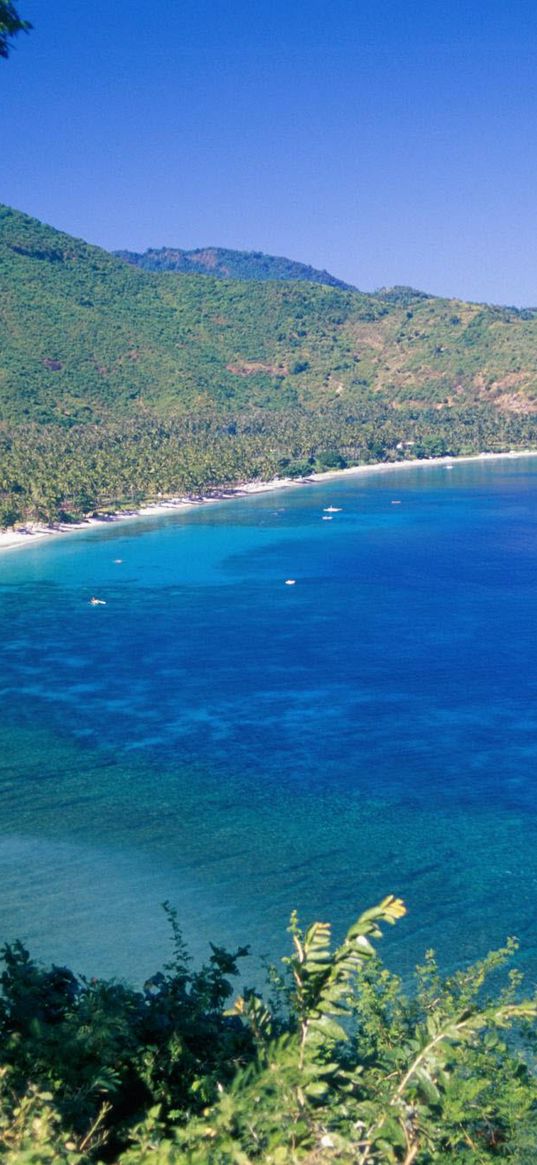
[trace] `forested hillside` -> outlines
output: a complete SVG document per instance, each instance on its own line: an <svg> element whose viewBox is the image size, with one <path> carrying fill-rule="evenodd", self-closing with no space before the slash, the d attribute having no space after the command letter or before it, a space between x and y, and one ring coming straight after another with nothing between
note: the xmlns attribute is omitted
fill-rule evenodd
<svg viewBox="0 0 537 1165"><path fill-rule="evenodd" d="M118 505L164 493L202 489L246 478L382 459L514 448L537 444L537 319L535 313L436 299L408 288L391 288L374 295L308 282L237 280L145 271L8 208L0 206L0 524L36 517L74 516L102 505Z"/></svg>
<svg viewBox="0 0 537 1165"><path fill-rule="evenodd" d="M406 289L370 295L302 282L234 281L143 272L104 252L4 207L0 211L0 247L2 302L0 317L1 383L0 409L4 420L58 421L129 415L151 408L163 415L209 404L225 409L259 405L272 408L297 404L320 406L338 400L357 402L379 398L397 407L416 402L438 406L489 401L503 409L534 409L537 401L537 321L534 314L425 297Z"/></svg>
<svg viewBox="0 0 537 1165"><path fill-rule="evenodd" d="M193 250L185 250L178 248L163 247L156 249L149 249L142 253L131 252L126 250L113 252L116 256L145 270L154 271L173 271L185 274L203 274L225 279L307 281L350 290L355 289L327 272L284 257L277 257L254 251L240 251L217 247L210 247Z"/></svg>

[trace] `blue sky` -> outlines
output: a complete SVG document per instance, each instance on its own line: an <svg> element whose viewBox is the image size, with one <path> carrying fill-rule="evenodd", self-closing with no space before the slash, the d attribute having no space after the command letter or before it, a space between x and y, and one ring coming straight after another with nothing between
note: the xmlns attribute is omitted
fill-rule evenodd
<svg viewBox="0 0 537 1165"><path fill-rule="evenodd" d="M432 292L494 302L537 305L537 5L519 0L450 0L311 0L91 0L17 0L18 11L34 23L34 32L18 39L9 61L0 64L0 200L106 248L217 245L282 254L325 268L366 290L403 282Z"/></svg>

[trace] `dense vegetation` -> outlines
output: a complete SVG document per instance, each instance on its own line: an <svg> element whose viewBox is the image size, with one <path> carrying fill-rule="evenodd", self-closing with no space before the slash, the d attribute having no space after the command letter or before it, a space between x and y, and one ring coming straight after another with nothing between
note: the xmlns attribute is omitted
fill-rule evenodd
<svg viewBox="0 0 537 1165"><path fill-rule="evenodd" d="M246 280L263 280L307 281L350 290L354 289L324 270L320 271L308 265L282 257L277 257L254 251L239 251L216 247L211 247L187 251L177 248L164 247L157 249L149 249L142 253L116 250L115 255L132 264L148 271L171 271L187 274L206 274L218 278Z"/></svg>
<svg viewBox="0 0 537 1165"><path fill-rule="evenodd" d="M395 407L423 405L446 408L487 402L512 410L533 408L537 399L537 321L533 314L431 298L402 288L370 296L313 283L242 281L146 272L4 207L0 211L0 269L2 285L0 316L0 409L2 420L64 423L137 416L150 409L163 416L209 405L230 412L256 406L275 409L297 405L316 408L343 400L347 406L377 400Z"/></svg>
<svg viewBox="0 0 537 1165"><path fill-rule="evenodd" d="M249 988L230 1007L230 980L247 948L230 953L213 946L207 965L192 971L173 910L169 912L175 946L171 962L139 991L117 982L80 978L64 967L42 968L19 943L4 948L0 1008L0 1152L7 1165L43 1165L47 1162L83 1163L120 1161L126 1165L236 1165L339 1162L343 1165L408 1165L512 1163L531 1165L537 1154L537 1079L533 1070L532 1033L537 1003L517 1001L521 983L515 970L500 987L497 972L516 952L516 942L443 982L429 951L409 995L396 975L383 969L371 943L384 923L393 923L406 912L401 902L391 896L361 916L334 950L329 925L319 922L302 931L295 916L291 921L292 951L281 974L275 967L269 971L270 1000ZM505 1034L516 1023L516 1038ZM490 994L488 977L497 985Z"/></svg>
<svg viewBox="0 0 537 1165"><path fill-rule="evenodd" d="M537 417L520 414L501 414L487 406L441 412L434 410L397 411L372 405L348 414L341 406L313 413L299 408L274 412L252 409L238 418L221 416L210 409L191 418L162 419L149 417L69 428L31 425L7 426L0 430L0 525L8 526L33 519L71 521L93 511L116 511L160 498L217 493L220 487L247 480L305 476L312 472L386 460L398 460L537 446Z"/></svg>
<svg viewBox="0 0 537 1165"><path fill-rule="evenodd" d="M377 460L519 448L537 444L537 319L533 313L440 300L401 286L370 295L309 282L236 280L144 271L4 206L0 211L0 525L37 517L49 520L163 495L203 491L241 480Z"/></svg>

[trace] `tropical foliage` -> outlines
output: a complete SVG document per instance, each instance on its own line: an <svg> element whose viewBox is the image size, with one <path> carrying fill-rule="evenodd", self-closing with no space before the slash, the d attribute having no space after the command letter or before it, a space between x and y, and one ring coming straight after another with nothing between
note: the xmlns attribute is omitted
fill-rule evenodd
<svg viewBox="0 0 537 1165"><path fill-rule="evenodd" d="M11 42L16 35L23 31L29 31L32 27L29 22L21 18L17 9L11 0L0 0L0 58L7 58L12 46Z"/></svg>
<svg viewBox="0 0 537 1165"><path fill-rule="evenodd" d="M301 408L280 411L250 410L236 417L220 415L208 409L195 416L166 420L148 415L138 420L70 427L22 425L0 428L0 525L7 526L35 519L46 522L74 520L94 511L115 511L166 498L215 494L231 484L278 476L296 477L353 464L522 448L537 444L537 418L533 415L500 413L489 407L453 410L448 414L434 410L396 411L375 404L349 413L340 406L314 412Z"/></svg>
<svg viewBox="0 0 537 1165"><path fill-rule="evenodd" d="M419 1165L509 1162L530 1165L537 1152L537 1083L531 1046L537 1002L520 1000L520 976L512 969L503 987L497 981L501 969L517 950L513 940L474 966L442 980L430 951L409 992L396 975L382 967L373 945L384 924L393 924L406 913L401 901L391 896L359 917L341 943L333 943L330 925L317 922L303 931L295 915L290 922L292 949L281 970L269 969L270 1000L247 988L230 1006L230 980L249 951L243 947L230 954L213 945L207 965L193 972L174 913L168 906L174 944L172 961L138 991L118 982L79 978L64 967L41 968L19 943L5 947L0 1008L0 1151L5 1165L117 1162L127 1165L285 1165L339 1162L345 1165Z"/></svg>

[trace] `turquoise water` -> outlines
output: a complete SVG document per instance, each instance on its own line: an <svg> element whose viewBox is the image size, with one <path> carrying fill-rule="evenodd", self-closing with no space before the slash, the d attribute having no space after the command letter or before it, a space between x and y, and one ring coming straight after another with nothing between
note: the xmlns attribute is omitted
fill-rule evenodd
<svg viewBox="0 0 537 1165"><path fill-rule="evenodd" d="M305 921L328 917L340 932L359 910L391 890L405 897L410 914L383 943L387 960L406 969L432 945L450 968L516 933L523 945L521 964L533 984L537 979L536 891L537 886L537 458L402 470L325 482L153 519L94 529L4 554L0 561L1 722L0 727L0 938L23 937L35 953L92 973L120 974L139 981L167 956L167 930L159 904L167 898L177 906L187 939L198 957L212 941L252 944L257 954L282 952L288 915L296 905ZM328 505L342 508L329 522L321 520ZM90 607L91 594L106 598L106 606Z"/></svg>

